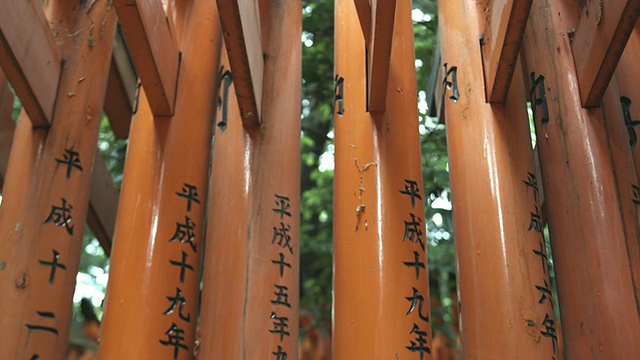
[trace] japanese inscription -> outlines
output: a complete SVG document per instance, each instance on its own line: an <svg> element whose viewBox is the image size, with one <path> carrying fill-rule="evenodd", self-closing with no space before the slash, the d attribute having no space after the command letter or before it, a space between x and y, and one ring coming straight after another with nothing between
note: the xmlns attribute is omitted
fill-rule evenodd
<svg viewBox="0 0 640 360"><path fill-rule="evenodd" d="M426 354L431 354L431 350L427 343L427 339L428 335L426 330L421 330L420 326L414 323L413 327L410 333L414 338L410 341L410 345L406 346L406 347L410 352L419 354L419 359L423 360Z"/></svg>
<svg viewBox="0 0 640 360"><path fill-rule="evenodd" d="M228 70L224 71L224 67L221 67L220 72L221 73L219 82L221 87L222 87L221 92L222 96L218 100L218 107L221 112L221 121L217 123L217 127L223 132L227 129L228 113L229 89L232 83L232 73Z"/></svg>
<svg viewBox="0 0 640 360"><path fill-rule="evenodd" d="M421 269L427 272L426 261L421 259L423 255L426 260L425 246L422 229L423 223L420 213L414 213L416 206L423 207L419 184L416 180L404 179L404 183L399 192L404 199L408 198L411 209L408 214L411 220L403 220L404 224L404 232L402 238L403 243L407 242L407 246L414 246L419 245L419 250L412 250L413 258L402 262L405 267L410 269L415 275L416 281L420 280ZM419 289L420 285L410 287L409 295L404 297L408 304L408 309L404 315L407 316L415 316L413 327L408 331L409 337L408 342L405 348L411 353L417 354L419 359L424 359L427 354L431 354L431 350L428 344L428 334L426 330L429 326L429 305L425 298L429 294L422 294ZM454 69L451 81L456 83L454 92L456 98L451 100L455 103L457 100L457 82Z"/></svg>
<svg viewBox="0 0 640 360"><path fill-rule="evenodd" d="M41 224L46 227L52 226L64 229L66 231L49 231L50 235L54 237L56 241L46 243L52 246L46 250L50 255L39 255L35 262L35 266L46 268L48 273L47 282L51 288L60 284L59 278L68 276L65 253L67 248L59 242L59 235L72 238L74 234L74 207L71 202L65 195L67 189L61 189L59 194L53 193L54 199L59 197L60 202L51 204L49 213ZM80 153L71 146L60 150L59 156L50 160L55 163L56 171L54 175L59 177L64 176L65 182L71 180L73 176L83 171ZM56 325L56 307L48 311L36 311L37 318L24 324L29 334L36 333L59 335ZM30 359L40 359L40 354L33 354ZM54 244L62 247L54 248ZM23 285L26 280L23 275ZM58 168L64 171L57 172Z"/></svg>
<svg viewBox="0 0 640 360"><path fill-rule="evenodd" d="M72 147L71 149L64 149L64 153L61 159L57 158L55 159L57 163L66 166L66 179L69 180L74 169L81 171L84 170L80 164L80 160L79 153L75 151L74 152Z"/></svg>
<svg viewBox="0 0 640 360"><path fill-rule="evenodd" d="M186 272L187 270L194 271L194 267L187 262L188 256L188 254L183 251L181 252L182 256L182 257L180 261L169 260L170 264L177 267L180 267L180 284L184 284Z"/></svg>
<svg viewBox="0 0 640 360"><path fill-rule="evenodd" d="M280 278L284 277L286 268L292 269L292 265L286 258L294 254L293 239L291 235L292 226L289 222L292 217L290 197L278 194L274 194L274 206L271 210L275 216L275 224L271 238L271 245L278 249L278 259L271 259L272 264L277 266L277 270ZM268 332L277 337L279 342L282 343L285 337L291 336L289 329L289 313L292 309L292 305L289 298L289 287L285 284L273 284L273 296L270 300L272 309L269 315L271 326ZM288 354L286 350L282 345L278 345L276 350L271 353L275 359L287 359Z"/></svg>
<svg viewBox="0 0 640 360"><path fill-rule="evenodd" d="M539 206L539 195L540 191L537 180L536 175L531 172L527 172L527 177L523 182L528 190L532 190L534 203L534 211L530 212L530 223L528 231L534 231L539 234L536 246L532 249L533 255L540 258L542 274L541 280L534 284L534 290L539 297L538 304L541 307L539 311L545 314L543 319L539 321L539 331L542 336L551 340L551 344L554 354L556 353L557 341L557 336L555 332L555 323L553 319L553 306L552 291L549 285L550 280L548 270L549 266L545 248L545 242L543 233L544 229L544 221ZM537 326L536 321L528 319L525 322L527 326L532 327Z"/></svg>
<svg viewBox="0 0 640 360"><path fill-rule="evenodd" d="M541 108L542 112L541 117L541 123L546 125L549 121L549 113L547 101L545 85L544 82L545 78L543 75L535 76L535 72L530 73L532 88L531 86L530 94L534 118L537 118L538 108Z"/></svg>
<svg viewBox="0 0 640 360"><path fill-rule="evenodd" d="M279 273L280 277L283 277L284 273L284 268L286 267L291 269L291 264L286 262L284 254L281 251L279 254L279 260L274 260L270 261L275 265L279 265Z"/></svg>
<svg viewBox="0 0 640 360"><path fill-rule="evenodd" d="M404 262L402 263L407 267L411 267L415 268L416 280L419 280L420 274L420 269L425 269L426 272L426 267L425 263L420 261L420 253L416 251L413 251L414 257L414 261L410 261Z"/></svg>
<svg viewBox="0 0 640 360"><path fill-rule="evenodd" d="M179 328L174 322L171 326L165 333L166 337L165 339L160 339L159 342L163 345L169 347L173 347L173 359L176 360L178 359L180 350L188 351L188 346L183 342L185 341L184 334L184 330Z"/></svg>
<svg viewBox="0 0 640 360"><path fill-rule="evenodd" d="M44 222L44 224L52 223L56 226L60 227L64 227L67 231L69 235L73 235L73 226L70 224L73 219L71 215L71 211L74 207L70 204L68 204L66 198L61 198L62 204L61 206L52 205L50 214Z"/></svg>
<svg viewBox="0 0 640 360"><path fill-rule="evenodd" d="M194 242L195 238L195 234L193 231L196 225L194 224L188 216L185 216L185 223L176 223L176 229L173 237L168 242L178 241L184 244L188 244L195 253L196 251L196 246Z"/></svg>
<svg viewBox="0 0 640 360"><path fill-rule="evenodd" d="M201 205L197 186L184 182L179 191L175 192L178 198L186 200L186 205L184 209L184 222L176 221L176 226L172 237L167 242L181 248L179 260L170 258L168 262L172 267L179 268L178 277L180 285L184 285L190 273L194 273L196 264L193 259L194 253L197 260L197 224L190 215L195 206ZM188 299L181 286L176 286L174 293L166 294L167 308L161 315L171 317L172 325L164 331L158 341L163 346L172 349L173 359L178 359L181 351L189 351L189 347L185 340L185 327L192 322L191 314L188 310L188 305L192 299ZM189 253L183 250L186 246L190 250ZM190 262L190 253L192 261Z"/></svg>
<svg viewBox="0 0 640 360"><path fill-rule="evenodd" d="M446 89L452 90L452 95L448 97L450 101L455 104L457 103L460 97L457 78L457 66L452 66L454 67L449 68L447 63L443 64L445 77L443 83Z"/></svg>
<svg viewBox="0 0 640 360"><path fill-rule="evenodd" d="M169 308L162 315L167 315L172 314L178 307L178 314L181 319L186 322L190 322L190 315L188 312L185 316L184 312L184 308L186 304L186 300L184 297L180 288L176 288L176 293L174 297L168 296L166 297L170 304Z"/></svg>
<svg viewBox="0 0 640 360"><path fill-rule="evenodd" d="M39 263L44 266L50 266L51 268L49 278L49 285L53 285L55 281L55 276L57 269L59 269L66 270L66 266L63 264L59 263L59 261L60 255L58 251L54 250L52 250L53 254L52 260L50 261L38 260Z"/></svg>
<svg viewBox="0 0 640 360"><path fill-rule="evenodd" d="M629 143L632 149L636 146L637 142L637 136L634 128L640 125L640 121L631 119L631 115L630 111L631 105L631 99L623 95L620 99L625 125L629 135Z"/></svg>
<svg viewBox="0 0 640 360"><path fill-rule="evenodd" d="M633 196L632 200L633 202L636 206L640 205L640 187L636 185L632 185Z"/></svg>
<svg viewBox="0 0 640 360"><path fill-rule="evenodd" d="M187 213L191 213L192 205L193 203L200 204L200 200L198 198L199 194L198 194L196 186L186 183L185 182L180 192L175 192L178 196L187 199Z"/></svg>
<svg viewBox="0 0 640 360"><path fill-rule="evenodd" d="M336 74L334 84L334 108L337 103L337 112L336 110L337 115L341 117L344 113L345 109L344 108L344 78Z"/></svg>
<svg viewBox="0 0 640 360"><path fill-rule="evenodd" d="M52 326L48 326L40 324L26 324L27 329L31 332L34 331L42 331L58 335L58 330ZM53 312L45 311L36 311L36 314L41 318L45 319L44 322L47 319L55 319L55 315Z"/></svg>

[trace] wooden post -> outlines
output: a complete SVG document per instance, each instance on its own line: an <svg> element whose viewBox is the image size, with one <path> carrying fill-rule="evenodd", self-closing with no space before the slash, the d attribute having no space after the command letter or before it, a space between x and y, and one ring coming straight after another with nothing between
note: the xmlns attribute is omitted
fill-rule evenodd
<svg viewBox="0 0 640 360"><path fill-rule="evenodd" d="M638 267L637 245L639 237L637 211L634 201L635 178L617 90L613 82L604 96L602 109L583 109L578 87L578 77L569 33L565 29L575 28L578 22L579 2L539 1L533 4L523 46L527 67L527 75L531 80L530 94L534 114L542 174L556 274L566 359L633 359L640 353L640 344L637 340L640 329L640 319L638 303L638 280L633 274Z"/></svg>
<svg viewBox="0 0 640 360"><path fill-rule="evenodd" d="M392 34L387 84L384 90L386 112L367 113L367 65L365 54L365 36L360 29L368 27L359 21L358 10L353 0L336 1L335 109L336 165L334 184L334 304L333 357L337 359L406 358L431 359L431 335L428 269L425 247L427 239L425 227L423 193L417 113L411 4L409 0L398 0L395 7L393 26L379 31ZM369 74L375 77L383 74Z"/></svg>
<svg viewBox="0 0 640 360"><path fill-rule="evenodd" d="M640 90L637 85L640 81L640 73L636 70L637 66L637 61L640 57L640 23L637 23L634 30L631 35L619 62L615 75L617 81L623 115L624 124L627 129L629 137L628 141L632 151L635 166L636 180L640 178L640 145L638 145L638 140L636 128L639 123L635 123L640 119ZM636 190L640 193L640 189Z"/></svg>
<svg viewBox="0 0 640 360"><path fill-rule="evenodd" d="M524 86L520 67L516 66L504 104L485 103L482 53L477 41L485 14L483 8L465 0L439 2L439 28L442 50L444 97L454 220L454 227L458 272L457 278L459 295L462 357L472 359L562 359L562 352L558 345L560 330L555 324L551 286L544 239L541 200L541 185L536 175L526 110Z"/></svg>
<svg viewBox="0 0 640 360"><path fill-rule="evenodd" d="M11 316L0 316L0 325L4 333L0 344L0 359L13 359L64 358L67 346L72 300L82 241L83 229L88 207L92 163L94 158L116 20L115 14L107 1L80 4L61 1L51 1L46 10L62 56L65 60L65 70L62 75L55 105L52 125L49 130L33 129L31 122L23 111L18 121L3 190L3 200L0 216L0 274L0 309L11 312Z"/></svg>
<svg viewBox="0 0 640 360"><path fill-rule="evenodd" d="M214 147L210 183L207 236L201 310L201 333L200 358L242 358L245 346L244 333L246 323L238 320L242 318L248 288L235 285L249 277L247 259L250 247L248 234L250 197L251 169L248 165L251 158L251 140L243 127L231 72L225 48L223 50L222 66L218 78L219 82ZM260 275L254 271L253 276Z"/></svg>
<svg viewBox="0 0 640 360"><path fill-rule="evenodd" d="M100 359L147 358L193 359L198 314L200 270L205 222L205 213L211 134L211 120L215 110L216 83L214 74L218 72L221 44L221 32L214 2L186 2L176 7L176 27L183 36L176 40L183 52L178 83L174 114L171 118L154 116L145 91L141 91L138 110L132 122L130 139L117 217L110 275L102 327L99 355Z"/></svg>
<svg viewBox="0 0 640 360"><path fill-rule="evenodd" d="M300 1L284 1L261 4L260 20L265 57L262 89L267 90L262 93L261 127L246 121L236 100L233 68L225 61L220 78L220 104L217 122L208 222L207 246L203 287L201 359L298 359L299 238L300 168L299 162L301 69L301 51L302 11ZM260 39L244 39L251 43ZM228 44L227 49L235 47Z"/></svg>

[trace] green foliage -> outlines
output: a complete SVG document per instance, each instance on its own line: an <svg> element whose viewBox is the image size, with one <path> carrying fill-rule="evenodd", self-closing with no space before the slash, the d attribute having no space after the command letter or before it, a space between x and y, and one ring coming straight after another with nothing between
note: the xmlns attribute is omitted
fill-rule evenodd
<svg viewBox="0 0 640 360"><path fill-rule="evenodd" d="M303 1L303 81L302 104L301 173L301 217L300 240L301 272L300 276L301 308L310 312L317 321L329 319L331 312L332 265L333 189L333 171L320 169L321 159L325 153L333 148L333 141L329 135L333 127L333 45L334 21L333 0Z"/></svg>
<svg viewBox="0 0 640 360"><path fill-rule="evenodd" d="M103 114L100 125L100 129L97 146L99 151L103 158L106 166L112 176L115 185L117 189L120 189L122 180L128 139L116 139L114 134L110 127L108 118Z"/></svg>

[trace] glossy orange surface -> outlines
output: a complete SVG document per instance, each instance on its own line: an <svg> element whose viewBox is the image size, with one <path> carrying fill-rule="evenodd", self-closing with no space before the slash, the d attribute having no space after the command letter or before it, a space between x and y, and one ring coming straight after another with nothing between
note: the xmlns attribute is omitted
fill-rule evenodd
<svg viewBox="0 0 640 360"><path fill-rule="evenodd" d="M633 188L635 180L628 140L625 130L617 87L613 81L604 95L602 108L582 109L569 32L564 30L575 28L580 10L578 2L549 2L534 2L525 36L524 51L529 74L535 74L536 79L543 75L547 110L545 115L540 101L535 116L536 130L557 283L566 359L636 359L640 353L640 321L637 292L638 284L633 275L638 269L637 245L640 237Z"/></svg>
<svg viewBox="0 0 640 360"><path fill-rule="evenodd" d="M102 327L99 359L152 358L193 359L198 312L201 259L204 249L205 219L212 124L216 103L216 74L220 67L221 32L214 2L197 2L175 3L173 10L181 15L176 18L176 28L181 36L176 39L182 52L174 117L153 117L144 92L139 95L138 110L133 120L116 223L108 288Z"/></svg>
<svg viewBox="0 0 640 360"><path fill-rule="evenodd" d="M336 1L335 26L335 71L337 100L334 105L335 138L334 219L334 250L333 359L376 359L415 358L430 359L431 335L427 262L425 248L427 239L424 215L424 206L417 113L411 2L404 0L397 1L394 28L385 30L393 32L388 84L386 91L386 112L373 115L367 111L367 86L364 36L353 0Z"/></svg>
<svg viewBox="0 0 640 360"><path fill-rule="evenodd" d="M457 278L458 283L462 357L466 359L562 359L558 343L560 329L555 327L549 276L543 234L541 197L542 187L535 170L525 102L525 92L520 65L517 66L504 104L489 104L485 100L482 60L478 43L478 18L484 15L482 9L467 1L456 0L439 3L439 28L442 44L442 62L446 67L445 91L444 96L451 183L455 241L458 271Z"/></svg>
<svg viewBox="0 0 640 360"><path fill-rule="evenodd" d="M52 126L47 130L35 130L24 111L20 116L15 133L5 181L2 191L3 199L0 215L0 297L2 340L0 344L0 359L32 359L36 354L43 358L61 359L66 355L73 296L89 199L92 163L96 152L96 147L116 20L114 12L108 12L106 2L95 3L89 17L86 7L59 1L49 1L46 9L55 39L65 62L65 69L60 79ZM90 28L93 18L104 19L104 32L102 37L78 30ZM77 31L78 36L66 36Z"/></svg>
<svg viewBox="0 0 640 360"><path fill-rule="evenodd" d="M244 127L236 99L234 84L230 82L226 87L224 76L219 82L220 100L216 121L219 125L226 110L226 126L217 126L215 136L203 288L202 311L202 335L199 358L207 359L298 359L299 240L300 196L300 135L301 51L302 11L300 1L261 2L262 47L265 54L261 119L261 127L246 123ZM231 68L225 60L222 67L223 74Z"/></svg>
<svg viewBox="0 0 640 360"><path fill-rule="evenodd" d="M620 97L625 97L629 100L624 100L620 99L623 110L623 117L625 122L640 119L640 88L637 86L640 82L640 72L637 71L637 62L640 57L640 24L636 24L636 26L630 37L626 47L621 57L615 73ZM633 139L633 135L630 134L629 141L632 151L636 176L636 182L640 177L640 145L638 145L638 132L634 130L633 132L636 136L636 141L632 146ZM639 183L635 182L636 186Z"/></svg>

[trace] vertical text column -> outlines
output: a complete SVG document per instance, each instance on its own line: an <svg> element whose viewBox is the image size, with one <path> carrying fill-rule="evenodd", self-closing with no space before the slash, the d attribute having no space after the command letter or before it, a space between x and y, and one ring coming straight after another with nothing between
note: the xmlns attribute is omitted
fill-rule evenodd
<svg viewBox="0 0 640 360"><path fill-rule="evenodd" d="M636 340L640 330L640 319L636 294L638 287L632 275L640 259L629 256L638 244L638 221L634 203L635 177L617 89L614 80L609 86L601 108L582 109L572 49L570 29L577 27L580 2L539 1L534 2L524 38L523 48L527 66L527 75L531 80L530 92L539 150L540 160L557 282L566 359L620 359L633 358L640 353L640 343Z"/></svg>
<svg viewBox="0 0 640 360"><path fill-rule="evenodd" d="M504 104L491 104L486 102L479 39L479 17L484 15L483 9L466 0L439 2L439 30L442 47L443 83L449 158L458 274L462 354L463 358L538 359L562 359L562 352L558 346L559 328L556 327L543 232L542 210L540 201L541 185L536 176L529 132L522 72L517 67Z"/></svg>
<svg viewBox="0 0 640 360"><path fill-rule="evenodd" d="M338 359L375 358L431 359L431 328L423 189L417 113L411 2L397 1L394 28L388 29L393 35L386 94L386 111L373 113L367 111L367 77L381 75L367 73L367 48L354 1L336 1L335 99L334 114L336 141L336 169L334 183L334 337L333 356Z"/></svg>
<svg viewBox="0 0 640 360"><path fill-rule="evenodd" d="M224 62L219 78L221 104L218 110L211 192L208 217L209 221L202 307L202 337L200 357L205 358L232 358L294 360L298 357L300 170L300 138L301 50L302 12L300 0L277 2L260 2L260 20L264 61L261 124L248 124L243 128L233 83L234 75Z"/></svg>
<svg viewBox="0 0 640 360"><path fill-rule="evenodd" d="M109 282L99 353L100 359L141 358L174 359L193 359L198 313L201 257L203 252L212 120L215 110L216 80L214 74L218 72L221 44L221 32L214 2L190 2L177 6L174 10L178 16L176 23L182 37L177 40L182 53L174 117L153 117L145 93L141 91L137 113L133 120L115 231Z"/></svg>
<svg viewBox="0 0 640 360"><path fill-rule="evenodd" d="M0 317L0 326L4 334L0 344L0 359L15 359L64 358L67 346L74 288L89 200L90 184L93 164L115 28L116 17L110 3L103 1L89 6L56 1L47 5L48 18L65 63L60 82L52 125L49 129L34 129L24 110L18 121L3 191L3 200L0 216L0 289L0 309L7 313Z"/></svg>

